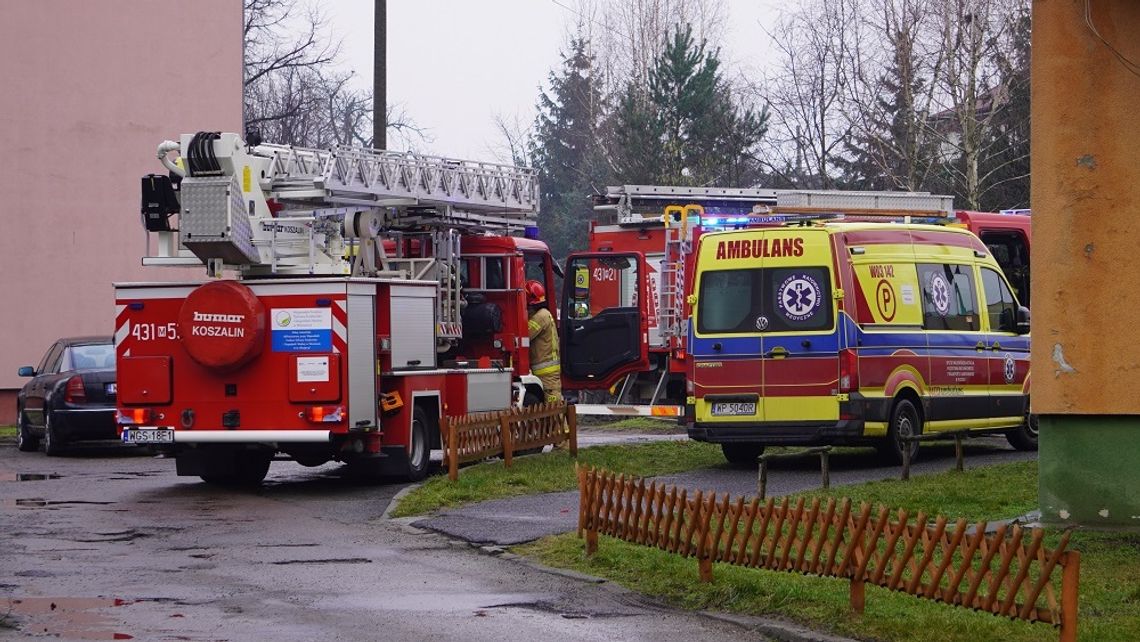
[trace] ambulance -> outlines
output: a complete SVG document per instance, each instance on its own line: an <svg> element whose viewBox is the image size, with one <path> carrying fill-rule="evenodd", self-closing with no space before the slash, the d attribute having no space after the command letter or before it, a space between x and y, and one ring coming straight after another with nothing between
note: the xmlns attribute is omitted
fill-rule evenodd
<svg viewBox="0 0 1140 642"><path fill-rule="evenodd" d="M720 444L727 461L752 466L766 446L873 445L891 460L901 460L904 448L917 452L917 442L903 440L912 435L962 430L1003 432L1014 448L1037 449L1037 426L1029 414L1029 316L988 247L968 229L910 222L836 222L805 221L781 227L749 228L704 234L699 239L692 294L685 422L691 439Z"/></svg>

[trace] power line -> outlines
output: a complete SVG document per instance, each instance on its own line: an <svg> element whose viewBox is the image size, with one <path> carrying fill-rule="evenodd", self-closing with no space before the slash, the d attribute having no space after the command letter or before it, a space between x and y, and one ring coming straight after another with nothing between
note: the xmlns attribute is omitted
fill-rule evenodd
<svg viewBox="0 0 1140 642"><path fill-rule="evenodd" d="M584 14L579 10L562 3L558 0L551 0L552 3L576 15L580 18L606 30L616 36L620 36L621 35L613 28L606 24L600 22Z"/></svg>
<svg viewBox="0 0 1140 642"><path fill-rule="evenodd" d="M1091 4L1091 0L1085 0L1085 23L1089 29L1118 60L1124 66L1126 70L1135 75L1140 76L1140 65L1131 60L1119 51L1102 36L1095 26L1092 19Z"/></svg>

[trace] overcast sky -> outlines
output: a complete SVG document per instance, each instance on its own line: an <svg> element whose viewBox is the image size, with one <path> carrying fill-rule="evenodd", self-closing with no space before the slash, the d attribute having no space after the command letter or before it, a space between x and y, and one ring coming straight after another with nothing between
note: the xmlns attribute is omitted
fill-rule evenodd
<svg viewBox="0 0 1140 642"><path fill-rule="evenodd" d="M388 0L388 103L398 105L420 126L427 129L433 141L416 145L420 151L460 158L490 160L501 139L493 123L496 113L512 120L516 114L527 124L533 120L540 85L544 84L551 68L560 63L559 53L577 16L562 6L575 7L574 0L512 0ZM770 22L776 14L774 0L728 0L730 30L722 47L722 59L736 68L757 70L769 53L760 24ZM340 0L322 3L334 35L343 38L343 63L358 74L363 86L372 86L373 0Z"/></svg>

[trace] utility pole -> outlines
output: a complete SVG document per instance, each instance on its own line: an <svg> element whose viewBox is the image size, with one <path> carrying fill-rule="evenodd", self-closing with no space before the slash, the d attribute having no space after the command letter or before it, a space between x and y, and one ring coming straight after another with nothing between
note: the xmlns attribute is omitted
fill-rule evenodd
<svg viewBox="0 0 1140 642"><path fill-rule="evenodd" d="M373 147L377 149L386 149L386 129L387 125L386 116L386 0L375 0L374 60L374 124Z"/></svg>

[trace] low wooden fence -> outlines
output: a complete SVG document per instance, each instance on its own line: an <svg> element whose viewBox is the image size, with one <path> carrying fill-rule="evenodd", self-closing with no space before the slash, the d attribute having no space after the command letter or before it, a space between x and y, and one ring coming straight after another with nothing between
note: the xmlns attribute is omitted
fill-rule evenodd
<svg viewBox="0 0 1140 642"><path fill-rule="evenodd" d="M505 466L511 466L514 454L568 441L570 454L577 457L577 426L574 406L563 403L549 403L492 412L475 413L456 418L444 418L441 433L450 480L458 480L458 469L460 464L502 455Z"/></svg>
<svg viewBox="0 0 1140 642"><path fill-rule="evenodd" d="M857 507L848 499L782 501L723 497L699 491L690 496L686 490L580 466L579 471L580 505L578 535L585 536L587 556L597 551L599 533L698 560L701 581L712 581L712 562L849 579L852 610L862 613L866 583L924 598L1022 620L1044 622L1060 627L1061 641L1076 640L1080 553L1066 550L1070 532L1064 532L1054 550L1043 545L1044 530L1001 524L988 534L986 521L970 525L962 518L951 524L944 516L932 520L922 511L913 518L907 510L872 509L866 502ZM1059 592L1052 577L1056 568L1062 569Z"/></svg>

